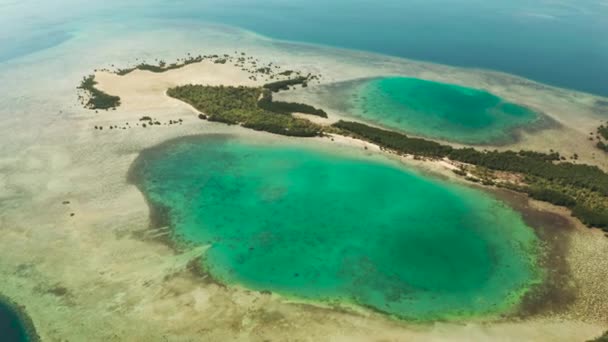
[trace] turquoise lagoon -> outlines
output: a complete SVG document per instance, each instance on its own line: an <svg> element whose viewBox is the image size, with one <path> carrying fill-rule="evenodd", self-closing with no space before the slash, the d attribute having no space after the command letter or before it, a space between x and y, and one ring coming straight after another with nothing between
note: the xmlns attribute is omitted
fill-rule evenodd
<svg viewBox="0 0 608 342"><path fill-rule="evenodd" d="M525 107L505 101L497 96L485 91L461 86L413 78L399 77L389 77L360 81L347 86L347 103L349 114L359 119L385 127L420 136L468 144L497 144L516 141L516 131L520 129L529 129L544 119L541 115Z"/></svg>
<svg viewBox="0 0 608 342"><path fill-rule="evenodd" d="M318 148L247 141L233 137L216 135L178 139L143 152L134 164L130 176L143 192L154 210L166 212L177 242L188 245L206 245L210 246L200 263L219 282L262 291L272 291L285 296L313 302L362 306L410 320L452 319L501 313L513 309L527 291L541 280L543 274L537 267L538 240L535 234L510 207L481 191L410 171L383 156L365 156L348 152L329 152Z"/></svg>

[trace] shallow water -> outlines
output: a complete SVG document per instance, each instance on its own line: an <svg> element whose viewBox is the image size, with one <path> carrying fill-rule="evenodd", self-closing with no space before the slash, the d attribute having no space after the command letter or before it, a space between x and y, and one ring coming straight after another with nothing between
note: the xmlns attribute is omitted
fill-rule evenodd
<svg viewBox="0 0 608 342"><path fill-rule="evenodd" d="M21 321L18 314L10 307L4 303L0 302L0 341L5 342L25 342L30 341L27 334L27 331L24 324Z"/></svg>
<svg viewBox="0 0 608 342"><path fill-rule="evenodd" d="M510 309L540 276L536 267L537 237L516 212L482 192L408 171L383 157L368 157L323 152L312 148L251 143L232 138L214 137L182 139L143 153L134 166L133 174L153 207L168 209L176 240L185 243L211 246L201 263L219 281L307 300L356 304L412 320L448 319L491 314Z"/></svg>
<svg viewBox="0 0 608 342"><path fill-rule="evenodd" d="M541 119L538 114L527 108L503 100L497 96L481 90L413 78L393 77L368 80L353 86L349 98L349 107L354 109L348 114L379 125L422 136L469 144L511 142L516 139L515 130L528 127Z"/></svg>

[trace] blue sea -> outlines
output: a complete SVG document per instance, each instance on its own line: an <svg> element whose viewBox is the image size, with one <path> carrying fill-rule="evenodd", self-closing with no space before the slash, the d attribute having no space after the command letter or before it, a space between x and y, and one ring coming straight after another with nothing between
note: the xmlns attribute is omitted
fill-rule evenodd
<svg viewBox="0 0 608 342"><path fill-rule="evenodd" d="M389 1L339 0L334 1L304 0L281 1L277 0L186 0L116 1L90 2L70 0L53 1L26 0L2 2L0 8L0 63L66 42L87 26L107 22L125 24L125 29L151 19L158 25L171 25L180 19L204 23L216 23L243 28L272 38L333 46L366 51L456 66L497 70L552 85L600 95L608 96L608 40L604 37L608 32L608 3L604 0L560 1L536 0L531 1L429 0Z"/></svg>

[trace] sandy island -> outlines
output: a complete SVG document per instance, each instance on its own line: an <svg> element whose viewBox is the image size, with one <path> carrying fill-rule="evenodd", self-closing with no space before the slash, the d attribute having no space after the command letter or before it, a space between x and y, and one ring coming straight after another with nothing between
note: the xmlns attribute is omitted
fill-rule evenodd
<svg viewBox="0 0 608 342"><path fill-rule="evenodd" d="M149 230L150 220L148 207L142 194L126 180L126 174L139 151L173 138L196 134L217 133L235 134L251 139L268 139L317 145L321 148L356 149L366 153L383 153L375 145L344 137L304 139L290 138L199 120L193 108L164 94L168 87L189 83L260 86L265 80L251 80L249 74L233 66L203 62L163 73L135 71L123 77L101 71L96 74L100 89L121 97L123 103L117 110L98 114L88 111L52 126L60 138L30 147L11 157L0 160L0 198L4 201L0 221L3 232L0 274L3 279L0 292L25 305L43 341L102 341L181 341L198 340L221 341L235 340L260 341L411 341L583 341L600 335L608 326L608 240L601 231L586 228L562 209L534 201L521 205L532 211L556 214L564 221L555 237L566 241L562 263L570 270L570 286L576 290L573 301L555 312L544 312L524 318L493 322L410 324L369 312L354 313L301 304L287 303L279 297L237 288L225 288L192 273L187 266L204 252L204 247L176 251L157 239L167 235L167 229ZM396 63L364 63L350 60L337 67L333 56L319 57L312 71L322 73L326 82L397 73L418 77L482 87L508 99L534 107L563 124L561 128L523 137L522 141L508 148L546 149L553 148L566 154L579 153L581 161L607 168L606 158L598 158L599 152L588 147L587 136L599 121L590 98L492 73L482 74L420 63L404 69ZM450 170L455 166L445 161L433 162L402 158L404 163L439 176L457 179ZM309 91L298 92L294 97L322 107L312 86ZM145 114L164 124L143 129L138 119ZM308 71L310 67L303 58L285 67ZM330 112L329 121L344 117L344 113ZM130 129L106 129L110 126L124 127L128 122ZM163 125L170 120L179 121L176 125ZM103 131L95 130L94 125L107 127Z"/></svg>

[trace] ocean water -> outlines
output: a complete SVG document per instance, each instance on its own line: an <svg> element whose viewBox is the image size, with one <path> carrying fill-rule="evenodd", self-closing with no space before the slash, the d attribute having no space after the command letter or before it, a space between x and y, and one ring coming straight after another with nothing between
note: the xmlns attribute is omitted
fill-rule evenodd
<svg viewBox="0 0 608 342"><path fill-rule="evenodd" d="M412 172L383 157L327 152L311 147L250 142L225 136L187 137L143 152L134 164L132 175L154 209L167 210L176 241L187 245L210 245L200 265L219 281L262 291L272 291L288 297L332 304L341 303L362 306L411 320L454 319L499 313L512 309L531 286L540 280L541 274L536 265L538 242L536 235L512 209L483 192Z"/></svg>
<svg viewBox="0 0 608 342"><path fill-rule="evenodd" d="M529 109L503 100L499 97L485 91L454 85L412 78L393 77L368 80L350 86L351 95L348 99L349 114L359 119L392 129L421 136L469 144L494 143L507 143L516 139L516 130L530 127L541 119L540 115Z"/></svg>
<svg viewBox="0 0 608 342"><path fill-rule="evenodd" d="M14 312L12 308L5 304L0 301L0 341L5 342L26 342L30 341L28 336L27 331L23 323L20 319L18 314Z"/></svg>
<svg viewBox="0 0 608 342"><path fill-rule="evenodd" d="M341 0L333 1L307 0L283 1L275 0L259 1L238 0L227 2L214 1L209 5L204 1L200 6L205 9L191 14L196 16L249 29L276 38L309 42L376 52L384 54L457 66L498 70L553 85L604 95L608 95L608 85L602 80L608 76L608 44L602 36L608 31L608 6L602 1L585 0L573 2L545 1L412 0L408 1L392 0L379 2L364 0Z"/></svg>
<svg viewBox="0 0 608 342"><path fill-rule="evenodd" d="M450 65L502 71L556 86L608 96L608 84L604 81L608 76L608 44L604 37L608 29L608 7L605 2L592 0L572 1L543 1L416 0L406 1L392 0L377 2L366 0L338 0L334 1L306 0L283 1L279 0L184 0L176 1L162 0L108 1L92 3L75 0L48 1L36 0L23 0L0 4L0 62L51 47L87 31L88 27L105 23L121 23L127 31L134 25L149 25L149 29L174 25L176 21L211 22L240 27L274 38L348 48Z"/></svg>

